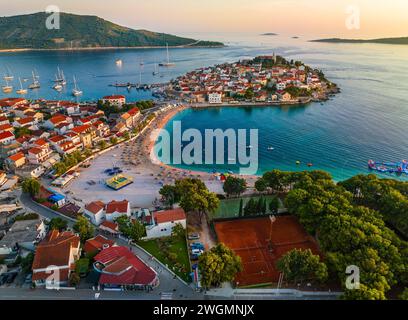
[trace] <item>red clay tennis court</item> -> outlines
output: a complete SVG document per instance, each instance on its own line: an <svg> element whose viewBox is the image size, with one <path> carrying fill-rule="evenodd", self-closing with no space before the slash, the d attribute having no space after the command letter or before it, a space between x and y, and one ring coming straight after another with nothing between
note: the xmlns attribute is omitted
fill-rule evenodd
<svg viewBox="0 0 408 320"><path fill-rule="evenodd" d="M319 252L316 242L304 229L300 224L295 216L285 216L283 217L277 217L274 222L268 217L235 220L215 222L215 228L219 241L225 244L242 258L244 271L237 275L236 280L240 287L245 286L278 282L279 278L279 272L274 264L287 252L293 249L310 249L317 255Z"/></svg>

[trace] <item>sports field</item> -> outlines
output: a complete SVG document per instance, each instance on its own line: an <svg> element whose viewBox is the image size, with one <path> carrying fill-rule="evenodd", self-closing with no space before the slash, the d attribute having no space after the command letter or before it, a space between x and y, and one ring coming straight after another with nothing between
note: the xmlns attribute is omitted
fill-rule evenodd
<svg viewBox="0 0 408 320"><path fill-rule="evenodd" d="M285 253L294 249L306 249L310 248L316 255L319 251L315 241L304 229L299 223L296 217L290 216L278 217L273 224L269 217L265 217L252 219L244 219L228 221L215 222L215 228L219 241L225 244L241 257L244 270L236 276L236 281L240 287L278 282L279 278L279 272L276 267L276 263Z"/></svg>
<svg viewBox="0 0 408 320"><path fill-rule="evenodd" d="M241 198L235 198L233 199L229 199L221 200L219 206L215 212L213 216L214 219L235 218L239 218L239 214L240 204ZM251 198L257 201L262 197L258 196L255 196L253 197L243 197L243 204L244 208L247 203L248 203ZM269 215L270 211L269 208L269 204L271 200L274 196L267 195L263 197L266 199L267 203L267 212Z"/></svg>

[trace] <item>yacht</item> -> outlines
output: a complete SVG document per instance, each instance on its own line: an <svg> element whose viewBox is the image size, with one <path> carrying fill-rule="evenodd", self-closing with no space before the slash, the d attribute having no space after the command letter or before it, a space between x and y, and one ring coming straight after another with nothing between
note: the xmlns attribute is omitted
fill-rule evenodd
<svg viewBox="0 0 408 320"><path fill-rule="evenodd" d="M11 73L9 68L7 66L7 74L5 74L4 79L6 81L13 81L14 79L14 77Z"/></svg>
<svg viewBox="0 0 408 320"><path fill-rule="evenodd" d="M36 89L40 88L40 84L38 80L39 78L39 76L37 75L35 75L34 71L32 71L33 81L34 82L27 87L30 89Z"/></svg>
<svg viewBox="0 0 408 320"><path fill-rule="evenodd" d="M27 94L28 90L23 88L21 80L21 78L19 78L20 87L21 88L16 91L17 94L21 94L22 95Z"/></svg>
<svg viewBox="0 0 408 320"><path fill-rule="evenodd" d="M175 63L170 62L169 52L168 43L166 43L167 58L167 62L160 63L159 66L166 67L170 67L175 66Z"/></svg>
<svg viewBox="0 0 408 320"><path fill-rule="evenodd" d="M6 81L6 85L4 86L2 86L2 91L5 93L9 93L13 91L13 87L9 85L8 80L4 80Z"/></svg>
<svg viewBox="0 0 408 320"><path fill-rule="evenodd" d="M121 59L117 59L115 62L117 66L122 66L123 63Z"/></svg>
<svg viewBox="0 0 408 320"><path fill-rule="evenodd" d="M77 97L78 96L82 95L83 92L80 90L79 89L77 86L76 80L75 76L73 77L74 81L74 89L72 91L73 96Z"/></svg>
<svg viewBox="0 0 408 320"><path fill-rule="evenodd" d="M273 147L268 147L268 150L271 151L275 150L275 148Z"/></svg>

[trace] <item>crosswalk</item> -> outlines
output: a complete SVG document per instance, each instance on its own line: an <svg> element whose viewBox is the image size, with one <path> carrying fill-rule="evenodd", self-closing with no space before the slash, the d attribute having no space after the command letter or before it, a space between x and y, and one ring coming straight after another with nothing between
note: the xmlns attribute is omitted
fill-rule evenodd
<svg viewBox="0 0 408 320"><path fill-rule="evenodd" d="M171 292L165 292L161 293L161 300L173 300L173 293Z"/></svg>

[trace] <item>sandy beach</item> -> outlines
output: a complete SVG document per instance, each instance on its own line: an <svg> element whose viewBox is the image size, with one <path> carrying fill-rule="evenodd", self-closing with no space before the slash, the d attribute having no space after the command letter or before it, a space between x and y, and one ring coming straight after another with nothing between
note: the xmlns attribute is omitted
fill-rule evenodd
<svg viewBox="0 0 408 320"><path fill-rule="evenodd" d="M206 184L210 191L218 193L223 193L223 189L222 182L218 181L214 175L210 173L185 170L174 168L159 162L155 158L153 150L155 143L155 138L152 134L154 130L163 128L175 115L189 107L179 107L176 109L170 109L158 115L155 119L134 141L124 143L109 151L95 158L89 168L81 169L80 176L61 191L67 195L68 199L83 207L87 203L97 200L108 202L115 200L119 201L125 199L131 202L131 208L153 208L160 198L159 191L164 184L172 184L178 179L190 177L200 178ZM114 191L105 186L105 180L110 177L104 173L105 169L112 168L114 165L122 168L124 174L131 176L134 180L134 183L118 191ZM250 186L253 184L257 177L246 177Z"/></svg>

